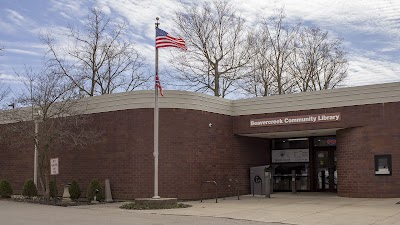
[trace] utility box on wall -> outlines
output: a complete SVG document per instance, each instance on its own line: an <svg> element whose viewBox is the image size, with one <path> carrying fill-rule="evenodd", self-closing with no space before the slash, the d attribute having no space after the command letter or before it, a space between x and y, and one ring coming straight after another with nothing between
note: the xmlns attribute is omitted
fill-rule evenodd
<svg viewBox="0 0 400 225"><path fill-rule="evenodd" d="M265 170L271 166L269 165L263 165L265 166L251 167L250 170L250 180L251 194L256 195L264 195L265 193L265 184L266 186L265 179Z"/></svg>

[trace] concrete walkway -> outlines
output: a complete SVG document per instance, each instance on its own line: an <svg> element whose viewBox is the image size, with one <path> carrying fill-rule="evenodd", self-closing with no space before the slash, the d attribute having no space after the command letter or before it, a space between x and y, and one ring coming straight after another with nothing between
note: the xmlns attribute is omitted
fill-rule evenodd
<svg viewBox="0 0 400 225"><path fill-rule="evenodd" d="M400 198L381 199L365 198L343 198L332 194L320 193L300 193L296 194L284 193L275 193L268 199L261 196L241 196L241 200L234 198L218 199L219 203L215 203L215 199L206 200L201 203L198 201L186 202L194 207L180 209L158 210L149 210L136 211L134 212L170 215L187 215L224 218L238 219L267 222L272 222L288 224L309 225L349 225L365 225L369 224L380 225L387 225L400 224L400 204L396 204ZM116 209L121 203L93 206L89 206L92 207L108 209L112 208Z"/></svg>

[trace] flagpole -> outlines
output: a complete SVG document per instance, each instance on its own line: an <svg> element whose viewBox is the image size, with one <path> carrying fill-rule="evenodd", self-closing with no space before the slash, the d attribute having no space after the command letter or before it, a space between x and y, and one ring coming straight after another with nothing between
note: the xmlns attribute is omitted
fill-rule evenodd
<svg viewBox="0 0 400 225"><path fill-rule="evenodd" d="M153 154L154 158L154 194L153 199L159 199L160 197L158 193L158 157L159 153L158 152L158 148L159 120L159 116L158 95L158 89L155 84L155 97L154 118L154 150ZM158 48L155 48L155 80L156 82L156 77L158 74ZM157 16L155 25L157 29L159 25L159 19Z"/></svg>

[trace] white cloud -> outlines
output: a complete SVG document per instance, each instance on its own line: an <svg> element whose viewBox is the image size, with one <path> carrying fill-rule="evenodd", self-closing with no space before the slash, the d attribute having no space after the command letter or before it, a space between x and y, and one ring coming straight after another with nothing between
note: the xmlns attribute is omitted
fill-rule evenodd
<svg viewBox="0 0 400 225"><path fill-rule="evenodd" d="M67 15L72 15L80 17L80 16L85 15L87 9L88 9L85 4L88 1L80 1L62 0L50 0L50 4L48 5L51 5L50 11L61 13L61 12L66 14Z"/></svg>
<svg viewBox="0 0 400 225"><path fill-rule="evenodd" d="M295 1L285 0L278 3L285 5L288 16L297 16L305 20L315 21L324 26L337 26L350 27L354 30L370 32L378 32L385 31L385 33L399 35L399 25L398 20L400 17L400 1L374 1L354 0L350 1L342 0L338 1L322 0ZM269 6L275 6L278 4L273 4ZM268 3L272 1L264 1Z"/></svg>
<svg viewBox="0 0 400 225"><path fill-rule="evenodd" d="M7 84L15 83L19 84L17 83L22 83L21 80L21 78L15 75L6 74L2 74L0 71L0 81L1 81Z"/></svg>
<svg viewBox="0 0 400 225"><path fill-rule="evenodd" d="M9 9L4 9L4 11L0 13L0 15L2 18L0 21L0 27L1 33L12 35L17 33L20 27L25 25L26 19L21 14L16 11Z"/></svg>
<svg viewBox="0 0 400 225"><path fill-rule="evenodd" d="M5 9L2 13L0 10L0 16L5 18L0 21L0 25L1 33L3 33L7 34L11 36L15 36L16 39L28 38L33 35L32 34L32 30L36 29L36 28L41 26L37 24L36 23L36 18L31 18L29 14L30 13L25 10L21 9L22 13L15 10L9 9ZM2 39L2 35L0 35L0 40ZM2 14L5 12L4 16Z"/></svg>
<svg viewBox="0 0 400 225"><path fill-rule="evenodd" d="M250 24L259 19L273 15L275 10L284 6L287 17L290 21L302 20L305 24L318 26L329 31L333 36L344 37L344 45L349 54L350 63L348 85L356 85L395 81L400 81L400 21L400 1L380 0L367 1L363 0L309 0L305 1L283 0L230 0L229 2L237 8L238 13L246 19ZM71 24L79 25L81 19L85 17L90 8L97 7L112 18L124 17L130 24L127 33L131 41L135 43L138 51L144 54L149 64L154 64L154 29L155 17L160 17L161 27L172 34L174 28L173 19L175 10L180 10L180 4L194 1L186 0L164 0L155 2L150 0L98 0L82 1L60 0L42 0L48 7L35 17L26 10L4 7L0 12L2 19L0 23L0 44L12 50L9 52L21 54L22 58L18 63L24 60L29 64L29 58L44 54L44 46L38 41L37 34L50 28L58 43L66 47L70 44L62 34L67 32L66 25ZM162 51L160 62L166 62L170 51ZM0 62L5 62L6 52L0 57ZM9 69L23 66L21 65L8 65ZM18 38L22 36L31 38L22 40ZM199 0L199 4L205 1L212 2L212 0ZM18 37L15 41L12 37ZM7 63L13 61L8 59ZM33 0L31 4L36 4Z"/></svg>
<svg viewBox="0 0 400 225"><path fill-rule="evenodd" d="M9 15L8 18L12 21L17 24L20 24L24 22L25 20L24 16L23 16L16 11L9 9L5 10L7 11Z"/></svg>
<svg viewBox="0 0 400 225"><path fill-rule="evenodd" d="M381 83L396 82L400 82L400 63L377 60L362 56L353 56L349 61L349 76L346 80L346 83L351 86L357 86L361 85Z"/></svg>
<svg viewBox="0 0 400 225"><path fill-rule="evenodd" d="M118 1L110 0L98 0L98 4L102 5L106 5L128 20L128 21L131 26L131 31L137 34L139 34L149 39L154 39L154 25L156 21L155 18L158 17L160 18L160 22L162 27L167 30L172 30L173 26L173 21L172 21L175 10L179 10L179 1L175 0L152 1L140 0L122 0Z"/></svg>
<svg viewBox="0 0 400 225"><path fill-rule="evenodd" d="M31 51L20 49L12 49L8 48L7 51L8 52L19 54L25 55L29 55L38 56L43 55L37 52Z"/></svg>
<svg viewBox="0 0 400 225"><path fill-rule="evenodd" d="M100 1L98 4L97 8L107 15L110 15L111 13L111 9L107 4L107 3Z"/></svg>
<svg viewBox="0 0 400 225"><path fill-rule="evenodd" d="M45 53L45 46L40 43L37 41L33 42L25 41L14 41L14 42L10 40L10 41L1 42L1 45L5 47L4 51L2 52L3 56L0 57L0 62L2 61L6 61L7 59L12 57L13 60L20 59L19 62L23 59L29 61L31 61L39 56L43 56Z"/></svg>
<svg viewBox="0 0 400 225"><path fill-rule="evenodd" d="M64 12L60 12L60 15L65 18L69 20L73 19L71 16Z"/></svg>

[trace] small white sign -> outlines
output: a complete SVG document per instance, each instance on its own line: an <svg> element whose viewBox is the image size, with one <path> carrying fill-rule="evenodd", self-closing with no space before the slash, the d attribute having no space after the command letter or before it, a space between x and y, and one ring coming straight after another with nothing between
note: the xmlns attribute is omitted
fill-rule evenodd
<svg viewBox="0 0 400 225"><path fill-rule="evenodd" d="M52 158L51 160L50 158L51 174L52 175L58 175L59 173L59 163L58 158Z"/></svg>
<svg viewBox="0 0 400 225"><path fill-rule="evenodd" d="M296 162L309 162L309 149L292 149L288 150L272 150L272 155L271 153L272 159L272 163L277 163Z"/></svg>

